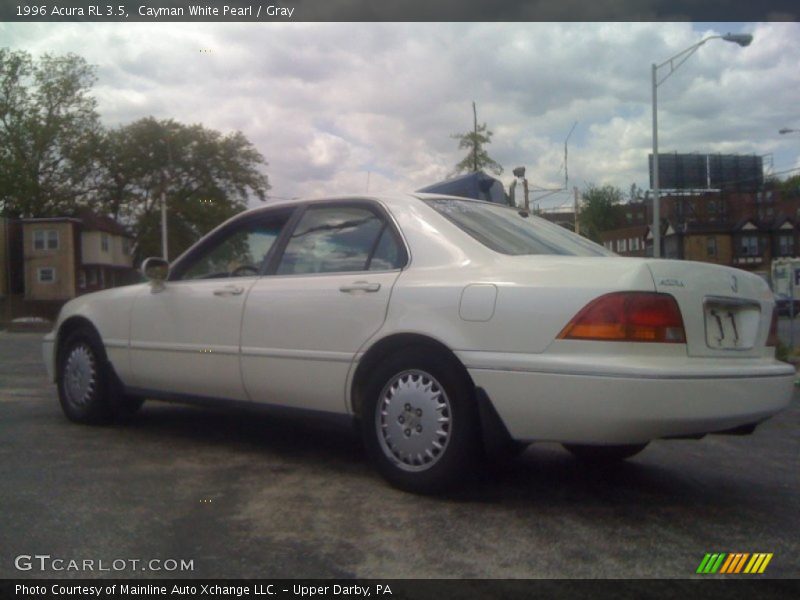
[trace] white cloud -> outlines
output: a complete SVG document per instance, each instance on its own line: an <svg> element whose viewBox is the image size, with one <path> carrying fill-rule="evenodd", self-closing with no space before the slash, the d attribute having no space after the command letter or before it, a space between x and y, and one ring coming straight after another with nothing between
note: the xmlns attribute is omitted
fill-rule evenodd
<svg viewBox="0 0 800 600"><path fill-rule="evenodd" d="M36 53L76 52L98 67L95 93L104 122L116 126L148 115L204 125L224 131L241 130L266 157L274 195L289 197L364 192L369 178L369 190L414 189L446 176L462 156L450 134L470 129L473 99L478 103L479 118L495 133L489 153L505 167L504 182L509 183L513 166L526 165L531 183L544 189L564 185L564 138L574 122L579 122L569 143L570 185L613 183L627 190L632 182L647 187L647 156L651 149L650 63L661 61L708 35L726 33L681 23L489 23L417 24L366 23L214 24L0 24L2 44ZM659 132L662 151L773 153L776 171L800 164L800 136L778 136L780 127L800 127L797 109L800 86L800 27L797 23L725 24L755 35L751 46L744 49L714 39L704 46L659 88ZM543 204L564 202L569 196L556 193Z"/></svg>

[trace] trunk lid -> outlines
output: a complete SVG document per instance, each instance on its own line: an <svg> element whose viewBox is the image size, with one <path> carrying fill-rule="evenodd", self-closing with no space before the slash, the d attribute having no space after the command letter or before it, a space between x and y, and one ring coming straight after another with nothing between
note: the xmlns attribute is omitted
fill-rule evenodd
<svg viewBox="0 0 800 600"><path fill-rule="evenodd" d="M692 261L662 260L648 260L647 264L652 274L657 291L673 295L679 304L686 332L688 353L693 356L720 357L752 357L762 355L768 334L774 304L772 294L766 282L758 276L739 269Z"/></svg>

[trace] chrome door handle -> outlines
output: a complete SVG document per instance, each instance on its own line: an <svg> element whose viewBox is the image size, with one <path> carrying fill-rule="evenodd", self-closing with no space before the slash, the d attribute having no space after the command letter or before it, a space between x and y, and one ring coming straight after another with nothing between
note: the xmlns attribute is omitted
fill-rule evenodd
<svg viewBox="0 0 800 600"><path fill-rule="evenodd" d="M381 285L380 283L361 281L357 281L350 284L345 284L340 287L340 291L346 293L358 291L369 292L375 292L379 291Z"/></svg>
<svg viewBox="0 0 800 600"><path fill-rule="evenodd" d="M222 288L215 289L213 292L215 296L232 296L241 295L244 291L245 288L233 285L229 285Z"/></svg>

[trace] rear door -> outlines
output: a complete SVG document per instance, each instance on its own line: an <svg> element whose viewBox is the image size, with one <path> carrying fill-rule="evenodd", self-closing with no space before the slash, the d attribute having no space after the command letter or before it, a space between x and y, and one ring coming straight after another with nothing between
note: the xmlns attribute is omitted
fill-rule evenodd
<svg viewBox="0 0 800 600"><path fill-rule="evenodd" d="M250 400L332 412L346 412L344 396L349 367L357 351L383 325L392 288L408 256L401 237L385 211L376 202L317 202L308 205L273 260L268 274L255 283L247 299L242 322L241 360L244 385Z"/></svg>

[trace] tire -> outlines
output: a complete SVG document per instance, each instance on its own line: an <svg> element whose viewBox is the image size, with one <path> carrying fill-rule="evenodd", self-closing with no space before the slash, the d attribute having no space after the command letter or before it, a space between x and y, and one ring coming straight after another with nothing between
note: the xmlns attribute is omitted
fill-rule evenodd
<svg viewBox="0 0 800 600"><path fill-rule="evenodd" d="M368 456L382 476L397 488L414 493L429 494L445 491L463 480L478 463L480 453L479 422L473 386L453 359L427 347L413 347L398 351L379 364L366 383L361 421L362 435Z"/></svg>
<svg viewBox="0 0 800 600"><path fill-rule="evenodd" d="M648 444L648 442L640 444L620 445L600 446L569 444L563 444L564 448L579 460L585 463L595 465L605 465L620 462L641 452Z"/></svg>
<svg viewBox="0 0 800 600"><path fill-rule="evenodd" d="M65 416L73 422L85 424L104 424L129 418L142 406L144 399L124 395L121 390L121 386L108 363L102 343L97 333L88 328L81 328L69 334L60 349L57 364L57 384L59 400Z"/></svg>

